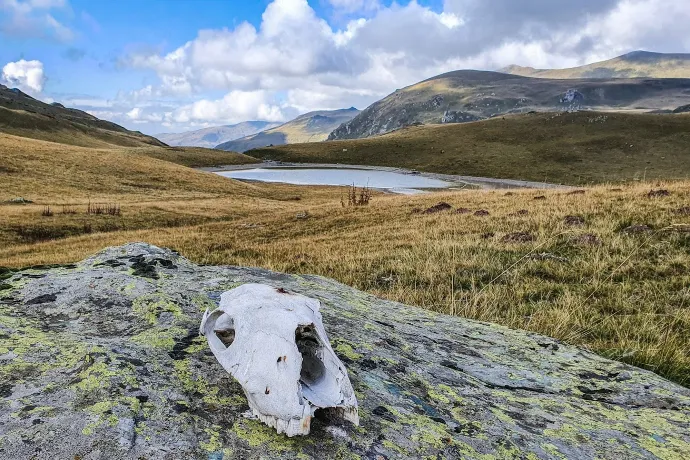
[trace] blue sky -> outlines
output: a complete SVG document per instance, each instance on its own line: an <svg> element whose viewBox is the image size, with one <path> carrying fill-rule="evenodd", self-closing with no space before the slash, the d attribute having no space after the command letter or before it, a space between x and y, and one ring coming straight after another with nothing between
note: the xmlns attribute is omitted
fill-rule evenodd
<svg viewBox="0 0 690 460"><path fill-rule="evenodd" d="M3 36L3 45L0 49L0 64L21 59L37 59L51 69L51 76L46 83L46 90L52 94L92 94L114 98L118 91L134 90L155 80L155 73L124 71L117 66L118 58L131 51L144 50L169 51L195 37L199 30L233 28L245 21L258 27L269 0L242 1L230 0L71 0L66 7L50 10L55 18L73 31L73 38L69 40L47 40L39 35L33 37L20 34ZM353 14L349 12L341 12L325 1L308 1L309 5L321 16L336 26L345 23ZM436 9L443 8L440 0L422 1L418 3ZM384 5L392 4L388 0Z"/></svg>
<svg viewBox="0 0 690 460"><path fill-rule="evenodd" d="M259 118L281 122L307 110L364 107L398 88L445 71L461 68L497 69L513 63L541 67L563 67L596 61L637 49L671 52L689 52L690 38L685 30L690 20L690 3L685 0L586 0L564 3L547 0L398 0L253 0L0 0L0 83L18 87L45 101L58 101L143 132L180 131Z"/></svg>

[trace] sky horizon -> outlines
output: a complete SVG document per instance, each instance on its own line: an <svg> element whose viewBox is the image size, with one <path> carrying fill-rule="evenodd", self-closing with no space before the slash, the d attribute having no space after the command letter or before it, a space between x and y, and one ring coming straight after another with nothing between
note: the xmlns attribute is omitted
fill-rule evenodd
<svg viewBox="0 0 690 460"><path fill-rule="evenodd" d="M121 0L117 2L82 0L0 0L0 84L16 87L45 102L58 102L147 134L180 132L253 120L283 122L309 111L356 107L362 109L398 89L447 71L462 69L497 70L511 64L541 68L565 68L608 59L637 50L673 53L690 52L690 35L686 31L690 18L690 3L685 0L580 0L564 4L547 0L277 0L242 2L218 0Z"/></svg>

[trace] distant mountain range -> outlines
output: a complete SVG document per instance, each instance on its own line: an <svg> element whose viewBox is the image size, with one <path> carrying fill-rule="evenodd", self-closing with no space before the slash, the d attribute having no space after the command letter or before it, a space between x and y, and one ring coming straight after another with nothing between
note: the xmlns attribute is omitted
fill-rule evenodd
<svg viewBox="0 0 690 460"><path fill-rule="evenodd" d="M329 140L364 138L385 133L416 124L437 124L470 122L507 114L535 111L544 112L557 112L583 110L653 112L670 112L690 103L690 73L682 70L687 55L668 55L638 52L608 61L587 66L589 70L537 71L539 78L496 72L465 70L446 73L397 91L368 107L356 117L334 130L329 136ZM598 79L570 78L567 75L583 75L610 64L610 73L621 75L629 71L631 63L624 72L622 62L637 62L636 73L651 72L656 64L660 66L659 74L685 74L688 78L602 78ZM558 71L561 78L541 78ZM611 63L617 63L620 67L616 72Z"/></svg>
<svg viewBox="0 0 690 460"><path fill-rule="evenodd" d="M131 131L114 123L100 119L80 110L67 108L58 103L47 104L32 97L15 88L11 89L0 84L0 132L20 136L73 145L89 147L104 147L116 145L128 147L151 146L166 146L161 141L137 131Z"/></svg>
<svg viewBox="0 0 690 460"><path fill-rule="evenodd" d="M360 111L353 107L348 109L328 111L317 111L304 114L280 126L238 139L220 144L215 148L229 151L242 152L261 147L298 143L319 142L327 139L330 133L339 126L358 115Z"/></svg>
<svg viewBox="0 0 690 460"><path fill-rule="evenodd" d="M557 79L588 78L690 78L690 54L669 54L640 51L635 51L609 60L572 68L560 69L538 69L514 65L504 68L501 72L522 76L531 77Z"/></svg>
<svg viewBox="0 0 690 460"><path fill-rule="evenodd" d="M213 127L180 133L164 133L154 136L170 146L189 146L210 148L214 148L218 145L227 142L255 134L259 132L279 126L282 123L277 123L262 121L248 121L237 124Z"/></svg>

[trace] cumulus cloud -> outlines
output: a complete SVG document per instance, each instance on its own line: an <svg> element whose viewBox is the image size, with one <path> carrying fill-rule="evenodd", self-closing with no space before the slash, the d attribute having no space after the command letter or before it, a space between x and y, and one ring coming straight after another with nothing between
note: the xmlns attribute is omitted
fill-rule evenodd
<svg viewBox="0 0 690 460"><path fill-rule="evenodd" d="M0 32L7 35L24 37L50 39L65 42L72 40L74 35L71 29L56 19L49 11L63 9L69 6L67 0L0 0L0 14L0 26Z"/></svg>
<svg viewBox="0 0 690 460"><path fill-rule="evenodd" d="M249 120L283 121L286 117L280 106L270 102L267 92L263 91L231 91L221 99L215 100L202 99L191 104L183 106L170 113L166 114L166 121L179 123L200 122L237 122Z"/></svg>
<svg viewBox="0 0 690 460"><path fill-rule="evenodd" d="M280 120L299 112L355 106L362 108L396 89L443 72L463 68L494 70L512 64L540 67L567 67L608 58L638 49L671 52L690 51L690 36L686 31L690 18L690 3L686 0L580 0L576 2L555 2L551 0L446 0L439 11L413 1L383 6L382 2L365 0L327 0L333 9L355 13L340 27L334 27L315 13L306 0L274 0L266 7L259 27L245 22L229 29L203 30L193 39L166 53L149 52L130 55L124 60L127 66L155 71L160 81L131 94L141 103L147 99L174 98L193 98L208 92L226 91L226 97L187 103L163 115L166 123L216 123L253 118Z"/></svg>
<svg viewBox="0 0 690 460"><path fill-rule="evenodd" d="M7 63L2 70L1 80L6 84L13 87L17 87L22 90L34 94L42 92L45 81L44 71L42 62L35 60L30 61L20 60L21 61Z"/></svg>

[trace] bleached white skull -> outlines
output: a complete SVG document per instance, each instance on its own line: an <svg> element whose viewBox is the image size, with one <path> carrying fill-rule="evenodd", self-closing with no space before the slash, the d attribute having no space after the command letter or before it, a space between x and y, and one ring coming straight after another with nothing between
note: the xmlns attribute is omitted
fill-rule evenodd
<svg viewBox="0 0 690 460"><path fill-rule="evenodd" d="M316 300L261 284L246 284L222 294L219 309L205 312L199 331L206 337L213 353L219 362L242 386L254 415L268 425L289 436L309 434L312 417L317 409L327 409L358 426L359 420L356 398L345 367L332 350L325 331L319 311L320 303Z"/></svg>

